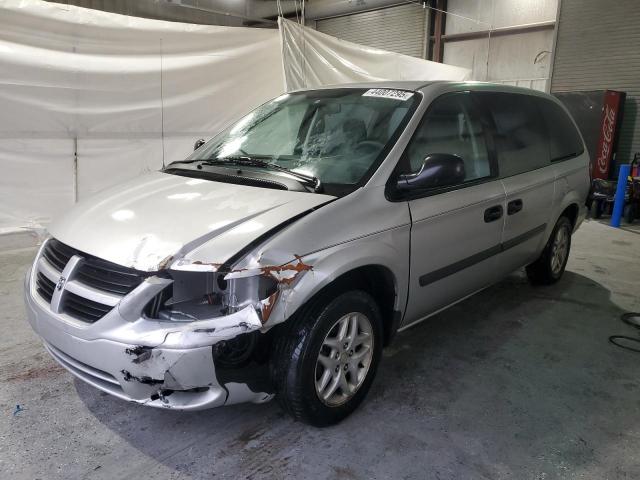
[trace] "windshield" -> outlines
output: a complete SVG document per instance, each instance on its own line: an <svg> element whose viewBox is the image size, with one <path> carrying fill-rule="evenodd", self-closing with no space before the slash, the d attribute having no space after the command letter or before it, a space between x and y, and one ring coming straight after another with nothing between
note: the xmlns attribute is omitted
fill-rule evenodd
<svg viewBox="0 0 640 480"><path fill-rule="evenodd" d="M295 172L318 178L322 184L355 185L365 178L369 172L376 168L393 136L408 119L409 113L417 102L417 94L408 91L385 89L349 89L322 90L285 94L261 106L215 137L192 154L187 161L220 160L244 157L259 159Z"/></svg>

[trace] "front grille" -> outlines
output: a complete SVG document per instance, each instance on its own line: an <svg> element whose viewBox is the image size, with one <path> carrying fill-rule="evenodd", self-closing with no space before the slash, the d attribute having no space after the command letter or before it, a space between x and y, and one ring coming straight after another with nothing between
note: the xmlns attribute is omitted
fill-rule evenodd
<svg viewBox="0 0 640 480"><path fill-rule="evenodd" d="M42 257L52 268L47 275L42 271L37 271L36 282L36 287L40 296L50 303L52 299L57 278L62 276L62 272L71 258L75 255L82 257L81 261L72 273L71 280L96 290L120 297L124 297L144 281L147 274L106 261L79 251L55 239L50 239L43 248ZM61 311L73 317L86 322L92 323L100 319L112 309L114 305L106 305L99 302L99 298L92 298L88 292L83 296L66 290L62 293L61 302Z"/></svg>
<svg viewBox="0 0 640 480"><path fill-rule="evenodd" d="M70 292L66 292L62 303L64 312L76 318L92 323L98 320L108 313L112 308L111 306L105 305L80 296Z"/></svg>
<svg viewBox="0 0 640 480"><path fill-rule="evenodd" d="M37 272L36 282L37 290L41 296L51 303L51 301L55 287L55 285L52 281L42 274L43 273Z"/></svg>
<svg viewBox="0 0 640 480"><path fill-rule="evenodd" d="M43 255L57 270L62 271L72 256L77 255L83 256L83 261L75 273L75 278L85 284L100 290L123 295L128 294L140 284L145 279L145 275L138 271L115 264L81 252L52 238L46 245L43 251Z"/></svg>
<svg viewBox="0 0 640 480"><path fill-rule="evenodd" d="M97 289L122 295L126 295L138 286L144 280L144 276L133 270L118 266L102 260L94 258L87 258L79 268L76 274L76 278L84 283Z"/></svg>
<svg viewBox="0 0 640 480"><path fill-rule="evenodd" d="M42 254L48 262L58 270L62 271L70 259L76 252L75 250L54 239L47 242Z"/></svg>

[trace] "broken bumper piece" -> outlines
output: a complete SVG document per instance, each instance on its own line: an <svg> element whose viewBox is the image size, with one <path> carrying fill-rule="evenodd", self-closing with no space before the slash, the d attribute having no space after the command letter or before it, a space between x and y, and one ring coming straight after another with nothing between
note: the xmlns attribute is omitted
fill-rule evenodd
<svg viewBox="0 0 640 480"><path fill-rule="evenodd" d="M254 308L250 307L227 316L209 320L179 324L168 322L156 322L141 318L132 322L125 320L116 307L98 322L99 326L84 323L60 313L54 313L49 306L36 292L31 275L27 275L25 286L25 302L29 323L43 340L47 350L56 361L75 376L99 389L122 399L151 406L184 410L198 410L235 403L249 402L260 403L271 398L270 394L251 391L245 384L237 383L220 384L217 379L213 356L213 345L223 340L233 338L240 334L258 330L262 325Z"/></svg>

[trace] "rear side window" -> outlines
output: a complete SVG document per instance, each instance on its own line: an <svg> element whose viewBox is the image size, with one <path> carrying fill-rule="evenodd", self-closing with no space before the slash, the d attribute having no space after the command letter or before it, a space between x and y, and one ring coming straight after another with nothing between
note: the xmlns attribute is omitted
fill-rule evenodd
<svg viewBox="0 0 640 480"><path fill-rule="evenodd" d="M534 170L549 165L549 150L546 129L540 112L531 96L518 94L481 92L478 97L493 120L495 126L494 139L501 177L506 177Z"/></svg>
<svg viewBox="0 0 640 480"><path fill-rule="evenodd" d="M535 98L543 117L549 136L549 148L551 161L558 161L568 159L580 155L585 150L581 139L574 125L564 110L553 101L542 98Z"/></svg>

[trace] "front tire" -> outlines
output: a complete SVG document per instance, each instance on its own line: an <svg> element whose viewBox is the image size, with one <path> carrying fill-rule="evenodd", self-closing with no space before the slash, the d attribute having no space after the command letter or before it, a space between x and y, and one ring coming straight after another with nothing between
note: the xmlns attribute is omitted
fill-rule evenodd
<svg viewBox="0 0 640 480"><path fill-rule="evenodd" d="M285 327L277 341L274 356L274 380L278 400L284 409L296 419L312 425L321 427L338 423L354 411L366 396L375 375L382 353L382 321L379 309L374 299L366 292L357 290L347 292L330 299L316 301L314 305L291 320L292 324Z"/></svg>
<svg viewBox="0 0 640 480"><path fill-rule="evenodd" d="M548 285L556 283L563 275L569 256L573 226L570 220L567 217L563 216L558 220L546 245L540 257L534 262L526 267L526 273L531 283L535 285Z"/></svg>

